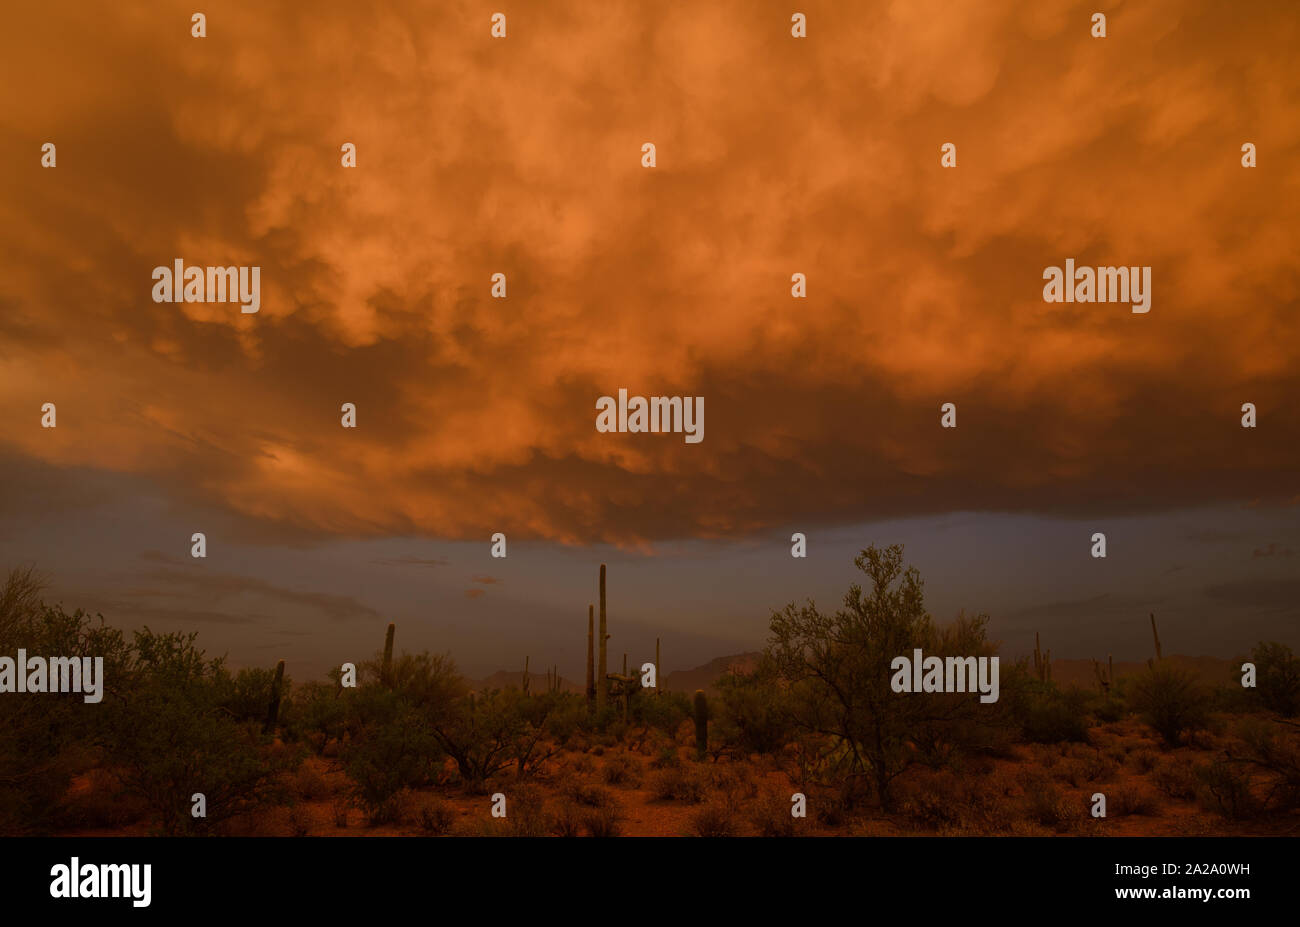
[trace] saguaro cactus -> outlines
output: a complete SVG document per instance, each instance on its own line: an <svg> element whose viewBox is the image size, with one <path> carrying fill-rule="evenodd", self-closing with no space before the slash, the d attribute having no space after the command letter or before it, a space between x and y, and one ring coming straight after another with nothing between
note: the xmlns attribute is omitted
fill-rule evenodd
<svg viewBox="0 0 1300 927"><path fill-rule="evenodd" d="M1035 646L1033 656L1033 662L1036 675L1040 681L1047 682L1051 681L1051 653L1050 648L1045 655L1041 652L1039 635L1036 631L1035 640Z"/></svg>
<svg viewBox="0 0 1300 927"><path fill-rule="evenodd" d="M526 655L522 681L522 690L524 695L528 695L530 690L529 656Z"/></svg>
<svg viewBox="0 0 1300 927"><path fill-rule="evenodd" d="M1113 655L1108 655L1107 669L1103 671L1100 663L1094 659L1092 662L1095 674L1098 680L1101 690L1105 694L1109 694L1114 683L1113 660Z"/></svg>
<svg viewBox="0 0 1300 927"><path fill-rule="evenodd" d="M660 639L656 637L655 670L655 682L654 693L656 697L661 693L660 678L661 669L660 656Z"/></svg>
<svg viewBox="0 0 1300 927"><path fill-rule="evenodd" d="M381 683L386 686L391 686L393 682L392 672L393 649L395 630L395 623L389 623L386 634L381 673Z"/></svg>
<svg viewBox="0 0 1300 927"><path fill-rule="evenodd" d="M587 636L586 692L586 698L589 706L593 705L596 695L594 641L595 632L594 621L594 605L589 604L589 620Z"/></svg>
<svg viewBox="0 0 1300 927"><path fill-rule="evenodd" d="M697 757L702 760L707 753L708 745L708 707L707 698L703 690L696 690L693 702Z"/></svg>
<svg viewBox="0 0 1300 927"><path fill-rule="evenodd" d="M607 629L606 589L606 565L601 563L599 574L599 660L596 695L596 707L598 712L603 710L605 706L608 688L607 645L608 636Z"/></svg>
<svg viewBox="0 0 1300 927"><path fill-rule="evenodd" d="M278 720L278 713L281 701L285 665L284 660L279 660L274 673L271 689L271 693L264 728L269 731L274 727Z"/></svg>

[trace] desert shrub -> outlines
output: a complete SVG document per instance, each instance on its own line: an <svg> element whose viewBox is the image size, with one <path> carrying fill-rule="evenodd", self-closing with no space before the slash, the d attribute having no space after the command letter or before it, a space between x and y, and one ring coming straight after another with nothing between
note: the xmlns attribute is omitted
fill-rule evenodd
<svg viewBox="0 0 1300 927"><path fill-rule="evenodd" d="M1244 688L1241 684L1241 669L1236 669L1230 673L1232 680L1228 685L1219 684L1207 686L1207 708L1210 714L1241 715L1259 711L1263 707L1258 697L1257 689ZM1236 666L1241 666L1239 661Z"/></svg>
<svg viewBox="0 0 1300 927"><path fill-rule="evenodd" d="M359 689L354 695L352 707L357 723L340 755L344 770L353 783L355 803L366 812L373 824L396 820L398 815L395 799L401 791L429 784L440 768L443 755L440 744L424 724L420 712L398 692L370 684Z"/></svg>
<svg viewBox="0 0 1300 927"><path fill-rule="evenodd" d="M576 837L581 835L583 828L583 816L585 812L583 806L569 798L562 798L557 804L553 822L553 832L557 835L563 837Z"/></svg>
<svg viewBox="0 0 1300 927"><path fill-rule="evenodd" d="M1300 713L1300 660L1288 646L1275 642L1260 642L1251 653L1251 661L1256 665L1256 686L1254 690L1248 690L1262 706L1285 717L1293 717Z"/></svg>
<svg viewBox="0 0 1300 927"><path fill-rule="evenodd" d="M1141 774L1146 774L1151 772L1155 767L1159 759L1158 754L1154 751L1148 748L1142 748L1129 754L1129 761L1135 770Z"/></svg>
<svg viewBox="0 0 1300 927"><path fill-rule="evenodd" d="M790 797L775 791L765 791L754 801L748 804L748 819L760 837L793 837L796 819L791 814L792 804Z"/></svg>
<svg viewBox="0 0 1300 927"><path fill-rule="evenodd" d="M854 582L844 599L844 608L832 614L822 612L811 602L802 607L792 604L772 615L765 658L785 686L793 728L823 740L826 746L806 762L806 772L844 782L860 776L869 776L882 807L891 807L890 785L917 758L918 742L951 741L965 730L980 727L990 713L975 693L913 693L901 698L892 688L893 660L920 647L927 655L986 656L995 653L995 645L986 638L987 616L960 619L952 630L935 629L924 607L920 574L913 568L903 568L903 547L895 545L883 550L868 546L853 562L868 579L868 590Z"/></svg>
<svg viewBox="0 0 1300 927"><path fill-rule="evenodd" d="M1068 831L1074 823L1082 817L1084 811L1068 798L1056 785L1048 783L1027 791L1023 801L1024 815L1037 824L1060 833Z"/></svg>
<svg viewBox="0 0 1300 927"><path fill-rule="evenodd" d="M350 698L355 693L350 690L345 693L333 685L315 681L311 681L294 688L281 708L281 720L288 740L306 740L312 743L317 753L321 753L329 742L341 739L347 727Z"/></svg>
<svg viewBox="0 0 1300 927"><path fill-rule="evenodd" d="M573 758L569 762L569 766L574 774L582 776L587 776L593 774L596 769L596 764L591 755L583 754Z"/></svg>
<svg viewBox="0 0 1300 927"><path fill-rule="evenodd" d="M330 795L332 790L324 776L314 764L309 761L301 764L293 773L291 779L292 789L299 798L312 801L324 799Z"/></svg>
<svg viewBox="0 0 1300 927"><path fill-rule="evenodd" d="M588 744L590 729L589 711L584 698L571 693L564 693L550 699L549 703L541 703L545 709L539 718L535 716L535 722L543 725L549 737L558 743L565 744L566 749L585 749Z"/></svg>
<svg viewBox="0 0 1300 927"><path fill-rule="evenodd" d="M57 821L60 827L82 829L118 828L138 820L146 814L147 808L139 800L127 794L118 778L111 770L97 768L88 770L80 784L61 799Z"/></svg>
<svg viewBox="0 0 1300 927"><path fill-rule="evenodd" d="M218 702L237 722L265 722L273 693L274 670L255 667L241 669L233 675L222 680L222 691ZM282 702L291 691L291 682L286 674L282 684Z"/></svg>
<svg viewBox="0 0 1300 927"><path fill-rule="evenodd" d="M843 792L837 788L828 788L820 786L811 786L807 793L809 808L813 813L816 820L828 827L840 827L848 822L852 812L851 803L845 799Z"/></svg>
<svg viewBox="0 0 1300 927"><path fill-rule="evenodd" d="M608 747L613 747L620 744L626 740L631 729L628 721L619 718L610 722L606 727L602 737L604 745Z"/></svg>
<svg viewBox="0 0 1300 927"><path fill-rule="evenodd" d="M1258 814L1261 809L1260 804L1251 791L1251 778L1246 764L1229 760L1217 760L1197 768L1197 775L1202 785L1200 796L1202 806L1235 820L1246 819Z"/></svg>
<svg viewBox="0 0 1300 927"><path fill-rule="evenodd" d="M548 737L546 727L549 709L557 702L531 699L515 688L490 691L459 698L425 716L435 737L454 762L461 777L472 791L482 791L487 781L499 772L513 765L519 779L528 778L547 760L561 751Z"/></svg>
<svg viewBox="0 0 1300 927"><path fill-rule="evenodd" d="M938 830L960 824L961 818L957 794L959 783L952 773L944 771L939 773L926 773L905 781L900 789L899 810L915 824L925 828Z"/></svg>
<svg viewBox="0 0 1300 927"><path fill-rule="evenodd" d="M1123 700L1113 695L1096 698L1091 705L1091 713L1099 722L1107 724L1115 723L1126 717L1129 713L1129 708Z"/></svg>
<svg viewBox="0 0 1300 927"><path fill-rule="evenodd" d="M900 782L900 810L914 823L924 828L940 831L959 829L986 833L1007 829L1015 811L1006 799L1007 793L1014 791L1004 779L996 776L982 778L959 774L949 770L932 771L925 770Z"/></svg>
<svg viewBox="0 0 1300 927"><path fill-rule="evenodd" d="M1083 787L1108 781L1113 778L1118 770L1118 763L1100 751L1091 751L1061 764L1058 775L1074 787Z"/></svg>
<svg viewBox="0 0 1300 927"><path fill-rule="evenodd" d="M1133 679L1130 688L1130 703L1143 721L1159 734L1166 744L1174 747L1188 733L1205 727L1208 721L1208 707L1205 694L1191 674L1162 662L1151 665L1144 673Z"/></svg>
<svg viewBox="0 0 1300 927"><path fill-rule="evenodd" d="M724 801L711 801L692 813L690 820L691 828L694 835L704 837L732 837L738 834L735 807Z"/></svg>
<svg viewBox="0 0 1300 927"><path fill-rule="evenodd" d="M455 813L453 808L438 796L422 792L414 801L412 810L414 821L421 831L429 835L440 836L450 833L455 823Z"/></svg>
<svg viewBox="0 0 1300 927"><path fill-rule="evenodd" d="M521 837L539 837L548 835L555 824L555 817L549 813L544 796L540 789L528 784L518 784L510 790L505 821L509 835Z"/></svg>
<svg viewBox="0 0 1300 927"><path fill-rule="evenodd" d="M289 816L292 836L297 837L304 837L309 835L311 828L312 820L306 808L300 805L295 805L290 808Z"/></svg>
<svg viewBox="0 0 1300 927"><path fill-rule="evenodd" d="M343 796L339 796L332 803L331 808L335 826L342 828L347 828L349 821L350 813L353 806L350 798Z"/></svg>
<svg viewBox="0 0 1300 927"><path fill-rule="evenodd" d="M1024 738L1031 743L1053 744L1069 742L1088 743L1088 693L1076 687L1061 690L1051 683L1034 680L1026 688L1024 695L1013 707Z"/></svg>
<svg viewBox="0 0 1300 927"><path fill-rule="evenodd" d="M722 794L730 801L737 804L750 799L757 795L758 788L748 764L732 764L707 767L704 776L709 790Z"/></svg>
<svg viewBox="0 0 1300 927"><path fill-rule="evenodd" d="M1160 804L1158 797L1149 790L1139 785L1130 784L1104 790L1107 798L1107 817L1154 816L1159 814Z"/></svg>
<svg viewBox="0 0 1300 927"><path fill-rule="evenodd" d="M613 795L606 789L600 786L579 782L568 782L562 788L562 794L577 804L588 807L598 808L611 806L614 802Z"/></svg>
<svg viewBox="0 0 1300 927"><path fill-rule="evenodd" d="M1259 722L1246 722L1240 726L1238 732L1243 742L1242 758L1260 774L1264 794L1262 805L1272 811L1288 812L1300 808L1300 738L1294 731Z"/></svg>
<svg viewBox="0 0 1300 927"><path fill-rule="evenodd" d="M680 801L690 803L703 802L704 790L702 779L693 772L679 766L662 769L649 777L648 787L655 800L668 801Z"/></svg>
<svg viewBox="0 0 1300 927"><path fill-rule="evenodd" d="M717 695L713 702L712 730L720 742L733 747L744 754L774 754L793 739L793 723L779 680L770 661L763 661L754 673L731 672L721 677L715 685Z"/></svg>
<svg viewBox="0 0 1300 927"><path fill-rule="evenodd" d="M683 722L692 717L691 701L684 693L674 693L664 692L657 695L643 695L632 699L629 708L629 714L635 723L671 736Z"/></svg>
<svg viewBox="0 0 1300 927"><path fill-rule="evenodd" d="M610 756L601 771L601 775L604 782L610 785L635 785L639 783L641 774L641 767L639 762L631 755L627 753L619 753Z"/></svg>
<svg viewBox="0 0 1300 927"><path fill-rule="evenodd" d="M622 831L622 815L616 805L611 804L607 806L587 809L582 814L582 827L588 835L594 837L617 837Z"/></svg>
<svg viewBox="0 0 1300 927"><path fill-rule="evenodd" d="M1172 758L1157 763L1150 775L1151 783L1161 792L1170 798L1182 800L1191 800L1197 797L1199 785L1194 767L1185 758Z"/></svg>
<svg viewBox="0 0 1300 927"><path fill-rule="evenodd" d="M292 751L265 752L260 723L239 724L221 705L223 697L229 690L229 676L221 659L208 659L195 644L196 634L157 634L146 628L135 633L122 685L129 694L105 712L102 726L107 762L120 770L124 787L147 805L162 831L169 834L207 831L228 818L249 813L276 798L278 778L297 760ZM191 795L202 792L206 800L206 818L191 817Z"/></svg>
<svg viewBox="0 0 1300 927"><path fill-rule="evenodd" d="M60 606L47 606L40 601L41 579L31 568L12 571L0 587L0 654L13 655L24 648L30 655L103 658L102 702L88 705L80 693L7 693L0 697L0 836L49 830L58 812L59 802L76 774L89 767L94 758L87 748L97 739L98 723L123 691L122 668L128 658L128 648L120 631L105 625L103 619L79 610L69 614Z"/></svg>
<svg viewBox="0 0 1300 927"><path fill-rule="evenodd" d="M931 693L923 696L928 706L912 740L916 753L915 759L935 770L964 768L987 757L1013 755L1013 745L1021 733L1015 707L1031 684L1028 669L1014 663L1000 667L999 699L991 703L982 703L975 693ZM931 627L931 642L924 647L927 654L963 657L994 657L998 646L986 637L987 616L970 617L961 612L953 622Z"/></svg>
<svg viewBox="0 0 1300 927"><path fill-rule="evenodd" d="M661 769L681 767L681 759L675 742L662 746L651 760L650 765L652 769Z"/></svg>

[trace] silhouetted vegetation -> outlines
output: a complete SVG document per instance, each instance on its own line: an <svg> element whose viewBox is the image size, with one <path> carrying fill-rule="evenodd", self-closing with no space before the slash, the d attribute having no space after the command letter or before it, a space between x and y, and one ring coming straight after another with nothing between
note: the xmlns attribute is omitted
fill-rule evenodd
<svg viewBox="0 0 1300 927"><path fill-rule="evenodd" d="M0 697L0 834L116 829L175 834L274 832L300 835L377 826L404 833L615 836L628 829L628 802L661 810L682 834L791 836L807 832L1104 833L1114 826L1087 813L1089 796L1100 790L1109 800L1109 820L1153 822L1192 809L1225 828L1274 826L1300 811L1300 728L1292 722L1300 695L1300 661L1281 643L1261 643L1253 652L1258 688L1210 690L1172 662L1157 658L1142 672L1116 679L1108 661L1090 690L1053 682L1049 657L1001 663L999 700L981 704L978 691L895 692L892 663L898 656L997 657L984 614L937 624L925 610L920 575L892 548L864 550L855 561L866 582L852 585L835 613L793 604L771 616L769 642L758 663L724 673L705 694L643 689L627 674L611 674L605 707L560 687L558 673L549 673L546 687L471 688L448 655L401 652L390 625L384 649L358 667L356 686L345 686L336 667L324 679L297 684L277 668L228 669L223 658L206 655L193 633L121 632L95 617L42 603L35 574L17 570L0 590L0 651L103 657L107 682L102 703L86 706L81 695L11 694ZM488 794L507 794L510 812L503 820L488 815Z"/></svg>

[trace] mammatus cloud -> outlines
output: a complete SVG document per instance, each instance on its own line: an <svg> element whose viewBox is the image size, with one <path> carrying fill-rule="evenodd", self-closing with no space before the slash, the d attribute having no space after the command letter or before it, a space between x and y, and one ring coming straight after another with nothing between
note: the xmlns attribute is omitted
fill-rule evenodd
<svg viewBox="0 0 1300 927"><path fill-rule="evenodd" d="M338 3L212 7L206 40L188 37L189 9L173 4L41 4L12 11L2 50L5 196L0 197L0 425L7 452L58 466L130 472L273 529L328 535L490 536L637 545L665 537L742 535L776 526L981 508L1074 515L1230 500L1295 503L1300 356L1295 203L1300 181L1300 73L1292 63L1300 11L1288 3L1161 2L1115 8L1105 41L1088 36L1091 7L1075 2L906 2L847 12L841 4L808 5L809 39L790 40L788 8L735 1L702 8L633 2L603 13L576 2L512 13L509 39L489 40L487 6L398 4L379 11ZM1082 263L1152 265L1153 309L1043 303L1041 270L1070 256ZM705 396L706 440L596 433L594 400L623 387L640 394ZM249 316L230 304L154 304L149 271L178 257L195 264L261 266L262 310ZM939 429L942 402L957 404L959 428ZM58 428L39 428L41 403L57 403ZM1245 401L1259 406L1257 430L1237 424ZM58 143L58 167L39 168L43 142ZM939 146L957 144L958 168L940 169ZM1258 145L1259 167L1239 166L1242 142ZM356 403L358 428L340 428L341 403ZM506 273L508 298L490 299L489 278ZM808 299L790 298L794 272L808 275ZM658 167L639 166L643 142L657 144ZM342 143L357 145L357 168L340 167Z"/></svg>

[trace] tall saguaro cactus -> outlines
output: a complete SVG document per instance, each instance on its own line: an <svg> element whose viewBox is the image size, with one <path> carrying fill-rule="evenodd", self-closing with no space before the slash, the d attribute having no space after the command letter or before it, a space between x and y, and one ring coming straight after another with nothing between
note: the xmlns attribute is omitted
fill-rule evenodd
<svg viewBox="0 0 1300 927"><path fill-rule="evenodd" d="M596 706L598 713L605 708L608 687L607 646L608 635L607 630L606 585L606 565L601 563L599 575L599 669L597 678L596 699Z"/></svg>
<svg viewBox="0 0 1300 927"><path fill-rule="evenodd" d="M697 758L702 760L708 752L708 705L706 696L703 690L696 690L693 702Z"/></svg>
<svg viewBox="0 0 1300 927"><path fill-rule="evenodd" d="M655 696L659 696L661 692L660 677L661 673L660 652L660 639L656 637L655 668L655 683L654 692Z"/></svg>
<svg viewBox="0 0 1300 927"><path fill-rule="evenodd" d="M1098 680L1100 688L1103 694L1109 694L1114 683L1113 655L1108 655L1107 669L1103 670L1100 663L1095 659L1092 661L1095 674Z"/></svg>
<svg viewBox="0 0 1300 927"><path fill-rule="evenodd" d="M271 692L264 729L268 731L274 727L278 720L278 714L281 701L285 664L284 660L279 660L275 670L271 688Z"/></svg>
<svg viewBox="0 0 1300 927"><path fill-rule="evenodd" d="M381 683L386 686L393 685L392 672L393 649L395 630L395 623L389 623L386 634L381 673Z"/></svg>
<svg viewBox="0 0 1300 927"><path fill-rule="evenodd" d="M1039 635L1036 631L1035 638L1035 647L1033 655L1033 661L1035 672L1039 680L1045 682L1051 682L1051 652L1049 648L1045 656L1041 651Z"/></svg>
<svg viewBox="0 0 1300 927"><path fill-rule="evenodd" d="M594 619L594 605L589 604L589 620L587 636L586 692L586 698L589 706L593 705L596 695L595 668L594 639L595 634Z"/></svg>

